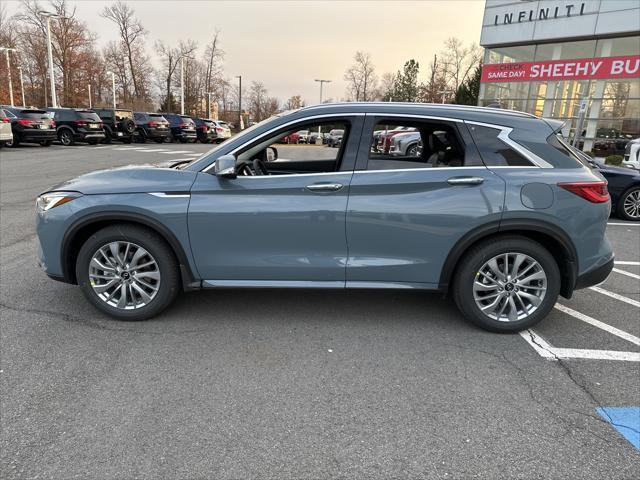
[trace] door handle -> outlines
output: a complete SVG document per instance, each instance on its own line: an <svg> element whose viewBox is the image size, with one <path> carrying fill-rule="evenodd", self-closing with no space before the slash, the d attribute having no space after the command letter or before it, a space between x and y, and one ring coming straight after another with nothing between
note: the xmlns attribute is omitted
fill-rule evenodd
<svg viewBox="0 0 640 480"><path fill-rule="evenodd" d="M326 192L337 191L341 189L344 185L337 183L318 183L305 186L307 189L313 192Z"/></svg>
<svg viewBox="0 0 640 480"><path fill-rule="evenodd" d="M481 177L452 177L447 180L448 183L452 185L478 185L483 183L484 179Z"/></svg>

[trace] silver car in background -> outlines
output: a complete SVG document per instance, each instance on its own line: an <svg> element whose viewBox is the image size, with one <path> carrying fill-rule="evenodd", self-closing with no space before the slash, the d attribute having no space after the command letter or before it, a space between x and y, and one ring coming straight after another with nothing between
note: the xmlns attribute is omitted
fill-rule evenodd
<svg viewBox="0 0 640 480"><path fill-rule="evenodd" d="M0 149L4 144L6 142L11 142L13 139L12 128L10 119L7 113L2 109L0 109Z"/></svg>
<svg viewBox="0 0 640 480"><path fill-rule="evenodd" d="M398 134L392 137L389 153L395 156L408 156L415 157L419 156L419 145L421 138L421 133L416 131L414 132L410 132Z"/></svg>

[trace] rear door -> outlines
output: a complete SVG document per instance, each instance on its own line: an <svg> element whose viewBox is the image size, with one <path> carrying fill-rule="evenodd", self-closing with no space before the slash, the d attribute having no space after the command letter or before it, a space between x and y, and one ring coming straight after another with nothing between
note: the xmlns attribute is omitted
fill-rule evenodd
<svg viewBox="0 0 640 480"><path fill-rule="evenodd" d="M352 178L346 219L349 254L346 277L348 287L402 286L417 288L436 288L447 256L456 243L469 232L490 225L498 226L501 215L506 183L484 166L463 122L447 119L422 118L412 115L377 116L368 114L359 147L356 170ZM417 128L421 135L420 147L412 151L411 157L378 151L373 144L373 131L388 131L403 127Z"/></svg>

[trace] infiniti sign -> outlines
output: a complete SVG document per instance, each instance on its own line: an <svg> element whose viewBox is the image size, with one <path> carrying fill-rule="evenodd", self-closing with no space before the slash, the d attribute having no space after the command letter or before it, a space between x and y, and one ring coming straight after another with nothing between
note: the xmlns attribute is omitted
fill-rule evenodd
<svg viewBox="0 0 640 480"><path fill-rule="evenodd" d="M531 9L501 14L495 14L494 21L494 25L518 23L567 17L574 15L583 15L585 12L585 2L577 4L567 4L560 6Z"/></svg>

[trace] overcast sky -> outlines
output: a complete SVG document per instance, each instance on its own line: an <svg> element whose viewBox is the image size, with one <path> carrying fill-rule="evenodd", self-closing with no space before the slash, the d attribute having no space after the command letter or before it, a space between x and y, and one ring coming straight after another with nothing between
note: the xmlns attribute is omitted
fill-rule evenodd
<svg viewBox="0 0 640 480"><path fill-rule="evenodd" d="M325 89L324 97L340 98L345 96L344 72L352 62L353 55L359 50L369 52L379 74L400 69L406 60L414 57L421 65L421 73L424 78L428 63L441 48L446 38L454 35L467 43L479 41L484 5L484 0L362 1L324 0L259 1L133 0L128 2L149 32L147 45L152 61L157 61L152 50L155 40L160 39L168 43L190 38L199 42L201 54L216 28L221 31L222 48L226 52L224 64L227 77L242 75L244 86L255 80L263 82L271 94L285 100L292 95L300 93L308 104L318 102L319 88L313 79L320 78L333 80ZM94 0L70 1L70 5L77 5L77 16L99 35L99 45L118 38L115 25L100 16L99 12L110 2ZM16 0L8 0L8 14L16 12L19 4Z"/></svg>

